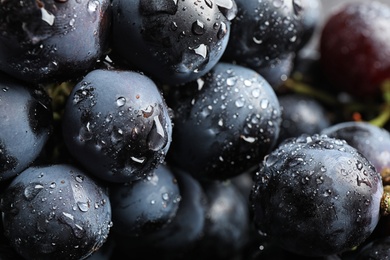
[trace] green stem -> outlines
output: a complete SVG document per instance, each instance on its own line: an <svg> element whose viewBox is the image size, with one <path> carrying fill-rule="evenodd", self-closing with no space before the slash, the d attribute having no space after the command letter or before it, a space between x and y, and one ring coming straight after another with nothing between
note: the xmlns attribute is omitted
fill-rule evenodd
<svg viewBox="0 0 390 260"><path fill-rule="evenodd" d="M384 185L384 190L380 205L381 213L382 216L386 216L390 215L390 186L386 185L385 187Z"/></svg>
<svg viewBox="0 0 390 260"><path fill-rule="evenodd" d="M385 80L381 85L382 96L384 101L381 111L377 117L369 121L370 123L379 127L383 127L390 119L390 80Z"/></svg>
<svg viewBox="0 0 390 260"><path fill-rule="evenodd" d="M314 88L302 82L297 81L290 78L285 81L284 85L286 88L298 93L307 95L317 99L329 105L338 105L338 102L336 98L329 94Z"/></svg>

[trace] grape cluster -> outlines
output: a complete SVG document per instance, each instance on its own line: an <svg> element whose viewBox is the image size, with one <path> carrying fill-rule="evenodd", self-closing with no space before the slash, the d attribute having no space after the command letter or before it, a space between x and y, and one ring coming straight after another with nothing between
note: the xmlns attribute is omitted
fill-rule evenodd
<svg viewBox="0 0 390 260"><path fill-rule="evenodd" d="M309 259L387 259L390 234L390 5L375 1L347 2L333 9L326 21L320 21L324 3L318 0L77 0L1 0L0 6L0 259L146 259L204 259L208 260ZM318 41L314 49L310 44L313 39Z"/></svg>

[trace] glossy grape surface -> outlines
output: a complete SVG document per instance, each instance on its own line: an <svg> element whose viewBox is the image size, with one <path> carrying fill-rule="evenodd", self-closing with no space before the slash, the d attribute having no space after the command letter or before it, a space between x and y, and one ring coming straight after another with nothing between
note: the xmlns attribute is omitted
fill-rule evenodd
<svg viewBox="0 0 390 260"><path fill-rule="evenodd" d="M389 42L390 32L390 25L388 21L390 18L390 6L376 1L365 1L358 3L346 3L334 12L327 20L322 31L320 41L321 62L325 73L331 82L341 90L346 91L352 95L362 98L377 96L380 92L380 86L383 81L389 78L390 70L390 62L387 58L390 54L390 46Z"/></svg>
<svg viewBox="0 0 390 260"><path fill-rule="evenodd" d="M84 77L73 89L67 101L63 119L63 133L65 142L71 154L92 174L104 180L115 182L125 182L145 177L150 171L154 169L163 161L171 143L172 127L171 121L166 104L160 92L154 82L147 77L139 73L127 71L94 70Z"/></svg>
<svg viewBox="0 0 390 260"><path fill-rule="evenodd" d="M53 166L30 167L16 177L2 195L1 204L1 209L3 213L3 222L5 235L18 253L27 259L81 259L85 258L101 247L106 240L111 226L111 208L107 190L79 169L69 165L57 165Z"/></svg>
<svg viewBox="0 0 390 260"><path fill-rule="evenodd" d="M173 105L175 131L173 131L173 141L168 155L169 163L187 171L197 178L211 180L221 180L236 176L256 166L263 156L269 152L275 144L279 131L281 117L279 103L272 87L257 72L242 66L225 63L219 63L206 75L198 81L199 89L195 89L192 95L184 96L181 102L179 100L177 106Z"/></svg>
<svg viewBox="0 0 390 260"><path fill-rule="evenodd" d="M312 256L325 256L343 252L361 244L372 233L380 218L379 205L383 191L381 179L379 174L368 160L355 149L342 140L318 135L303 135L296 138L288 139L266 157L258 174L252 192L251 199L254 223L261 232L265 233L281 247L287 250L301 255Z"/></svg>
<svg viewBox="0 0 390 260"><path fill-rule="evenodd" d="M210 70L220 59L226 48L230 33L230 20L235 17L236 8L234 0L218 0L172 1L161 0L157 1L139 0L134 1L114 0L112 4L113 8L113 37L112 41L113 59L128 66L144 71L150 77L166 84L180 84L195 80Z"/></svg>
<svg viewBox="0 0 390 260"><path fill-rule="evenodd" d="M0 72L0 168L0 181L8 180L14 177L34 162L41 152L51 133L52 114L51 101L45 90L15 79Z"/></svg>
<svg viewBox="0 0 390 260"><path fill-rule="evenodd" d="M108 37L110 32L111 18L110 0L68 0L16 1L8 0L0 2L0 70L20 79L31 82L59 82L82 76L88 71L92 69L95 64L108 50Z"/></svg>

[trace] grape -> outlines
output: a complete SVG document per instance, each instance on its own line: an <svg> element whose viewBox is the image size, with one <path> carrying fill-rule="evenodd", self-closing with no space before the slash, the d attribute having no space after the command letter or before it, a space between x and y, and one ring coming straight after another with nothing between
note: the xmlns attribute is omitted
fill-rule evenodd
<svg viewBox="0 0 390 260"><path fill-rule="evenodd" d="M106 189L79 169L70 165L52 165L50 166L30 167L14 178L2 195L1 204L1 210L3 214L4 231L13 248L26 259L84 259L101 247L107 238L111 225L111 208L109 199Z"/></svg>
<svg viewBox="0 0 390 260"><path fill-rule="evenodd" d="M303 8L301 1L295 0L286 1L274 0L257 1L251 0L236 0L238 10L236 19L232 20L231 31L227 48L223 56L224 61L236 61L237 63L248 67L254 69L268 65L270 61L295 51L301 39L300 39L303 32L303 27L300 20L303 12Z"/></svg>
<svg viewBox="0 0 390 260"><path fill-rule="evenodd" d="M333 125L323 129L321 133L331 137L345 140L348 144L352 146L365 156L373 165L379 173L387 173L390 169L390 149L389 151L390 143L390 133L385 129L366 122L359 122L351 121L349 122L344 122Z"/></svg>
<svg viewBox="0 0 390 260"><path fill-rule="evenodd" d="M128 71L94 70L87 74L73 89L66 103L62 124L65 143L73 157L92 174L104 180L112 182L126 182L137 179L143 178L163 161L170 146L172 131L172 126L167 106L160 92L154 82L147 77L139 73Z"/></svg>
<svg viewBox="0 0 390 260"><path fill-rule="evenodd" d="M171 146L168 156L169 163L188 172L199 179L208 180L221 180L236 176L257 166L258 162L271 150L275 143L279 132L279 126L281 118L279 104L275 93L270 85L256 72L243 66L225 63L218 63L213 70L197 81L201 86L194 91L193 95L183 93L183 100L171 105L174 112L174 121L175 129ZM181 93L181 86L176 90Z"/></svg>
<svg viewBox="0 0 390 260"><path fill-rule="evenodd" d="M172 171L166 165L160 165L145 178L121 185L115 185L111 187L110 198L113 209L113 222L117 224L113 228L113 232L127 236L144 236L157 231L169 224L176 215L178 210L181 197L178 184Z"/></svg>
<svg viewBox="0 0 390 260"><path fill-rule="evenodd" d="M279 142L291 137L297 137L302 134L307 134L311 135L320 133L324 128L329 127L331 123L324 107L315 99L307 96L296 94L286 94L278 97L282 112L282 120L279 137Z"/></svg>
<svg viewBox="0 0 390 260"><path fill-rule="evenodd" d="M240 256L241 253L249 239L249 230L251 226L250 221L248 207L248 201L231 182L209 182L201 184L207 196L207 214L205 230L204 234L198 244L190 255L192 259L226 259Z"/></svg>
<svg viewBox="0 0 390 260"><path fill-rule="evenodd" d="M343 5L333 13L328 18L321 33L320 42L321 63L325 74L334 85L339 89L347 92L353 96L360 98L371 98L377 96L380 92L380 85L389 77L390 71L390 63L387 58L390 54L390 45L388 39L390 32L390 9L388 5L375 1L366 1L355 3L347 3Z"/></svg>
<svg viewBox="0 0 390 260"><path fill-rule="evenodd" d="M265 158L252 191L251 200L254 224L261 232L266 234L282 248L300 255L313 256L327 256L348 251L364 242L371 234L375 228L380 218L380 203L383 191L383 187L380 176L371 163L354 148L342 140L332 138L322 135L302 135L295 138L288 139Z"/></svg>
<svg viewBox="0 0 390 260"><path fill-rule="evenodd" d="M135 1L113 0L113 33L112 46L113 52L111 56L117 63L124 63L126 67L134 67L143 71L154 80L168 84L181 84L194 80L208 72L220 59L227 45L230 33L230 20L235 17L235 2L231 0L221 0L217 1L211 0L180 1L162 0L155 1L139 0Z"/></svg>
<svg viewBox="0 0 390 260"><path fill-rule="evenodd" d="M152 233L135 236L131 233L124 234L114 233L120 252L131 258L135 255L139 255L139 259L149 259L157 257L164 259L179 259L185 256L194 249L196 245L202 238L204 234L207 214L207 198L203 189L200 183L188 173L177 169L173 169L180 191L180 201L178 210L170 223L164 227Z"/></svg>
<svg viewBox="0 0 390 260"><path fill-rule="evenodd" d="M4 73L0 73L0 174L0 181L11 179L28 167L36 160L50 136L52 129L52 115L51 102L49 97L43 89L12 78Z"/></svg>
<svg viewBox="0 0 390 260"><path fill-rule="evenodd" d="M108 38L111 26L111 9L109 0L61 0L19 1L8 0L0 2L0 70L20 79L30 82L43 82L48 83L74 79L92 69L95 64L108 50Z"/></svg>

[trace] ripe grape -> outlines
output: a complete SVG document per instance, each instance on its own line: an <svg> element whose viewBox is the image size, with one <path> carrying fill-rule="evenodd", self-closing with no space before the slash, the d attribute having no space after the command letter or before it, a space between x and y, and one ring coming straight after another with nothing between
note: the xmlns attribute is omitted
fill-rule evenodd
<svg viewBox="0 0 390 260"><path fill-rule="evenodd" d="M342 140L328 137L324 135L302 135L295 138L288 139L266 157L258 174L252 191L251 200L254 224L261 232L266 234L280 247L297 254L309 256L327 256L344 252L350 250L364 242L371 234L375 228L380 218L380 203L383 192L383 187L380 175L371 163L354 148Z"/></svg>
<svg viewBox="0 0 390 260"><path fill-rule="evenodd" d="M363 98L376 97L380 92L380 85L390 76L390 62L388 58L390 55L390 43L389 39L390 33L390 7L386 4L375 1L365 1L361 2L356 2L346 3L330 15L327 20L321 33L320 44L321 63L324 72L332 84L333 84L339 89L347 92L356 97Z"/></svg>
<svg viewBox="0 0 390 260"><path fill-rule="evenodd" d="M143 178L154 169L163 161L171 143L172 126L168 108L159 90L153 81L142 74L130 71L94 70L87 74L73 89L67 101L62 121L64 140L72 156L92 174L104 180L112 182L126 182L137 179Z"/></svg>

